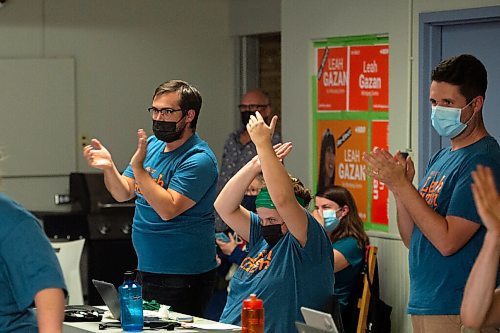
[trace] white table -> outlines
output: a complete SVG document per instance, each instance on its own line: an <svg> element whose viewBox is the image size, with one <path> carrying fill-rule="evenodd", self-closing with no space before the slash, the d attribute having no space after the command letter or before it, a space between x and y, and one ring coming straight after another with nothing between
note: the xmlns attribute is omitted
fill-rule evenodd
<svg viewBox="0 0 500 333"><path fill-rule="evenodd" d="M99 322L64 322L63 329L63 333L108 333L123 332L121 328L107 328L104 330L99 330ZM209 332L216 333L241 332L241 328L230 330L204 329L198 329L177 327L174 331L180 332L191 333ZM194 324L216 324L216 322L206 319L194 317ZM155 329L154 332L173 332L165 329ZM183 315L174 312L170 312L171 317L175 318L179 315ZM153 332L151 329L147 329L141 332ZM102 320L105 321L110 321L108 320Z"/></svg>

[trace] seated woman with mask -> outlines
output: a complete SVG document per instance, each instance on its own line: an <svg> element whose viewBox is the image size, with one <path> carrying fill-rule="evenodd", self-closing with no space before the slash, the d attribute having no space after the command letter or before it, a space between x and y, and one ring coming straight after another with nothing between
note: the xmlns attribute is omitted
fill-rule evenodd
<svg viewBox="0 0 500 333"><path fill-rule="evenodd" d="M350 297L363 267L365 247L369 244L369 239L363 228L363 223L359 217L357 207L353 197L347 189L341 186L331 185L316 194L315 201L315 210L313 214L319 222L323 225L329 236L333 248L335 273L335 281L334 292L339 302L342 313L343 322L348 326L350 311L358 304L349 304Z"/></svg>
<svg viewBox="0 0 500 333"><path fill-rule="evenodd" d="M323 310L333 295L333 256L329 240L324 230L306 209L311 199L310 193L298 179L290 178L281 161L291 150L291 144L276 145L273 150L271 139L277 120L276 115L268 126L258 112L248 121L247 130L256 146L258 155L249 162L227 183L215 202L215 208L219 214L240 237L247 240L249 253L240 265L233 277L227 303L220 320L222 322L240 325L242 303L252 292L263 300L265 312L265 332L295 332L294 321L301 320L300 306ZM240 203L249 184L261 170L266 185L257 196L256 203L257 215L242 207Z"/></svg>

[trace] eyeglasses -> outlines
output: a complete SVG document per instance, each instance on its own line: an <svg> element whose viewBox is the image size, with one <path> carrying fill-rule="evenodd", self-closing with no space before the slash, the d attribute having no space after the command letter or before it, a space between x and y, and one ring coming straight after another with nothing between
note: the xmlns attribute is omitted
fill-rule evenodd
<svg viewBox="0 0 500 333"><path fill-rule="evenodd" d="M269 104L242 104L238 105L240 112L246 112L251 111L249 112L261 111L265 108L269 106Z"/></svg>
<svg viewBox="0 0 500 333"><path fill-rule="evenodd" d="M150 107L147 109L149 113L165 115L168 115L174 113L174 112L183 111L183 109L176 109L168 108L158 109L154 107Z"/></svg>

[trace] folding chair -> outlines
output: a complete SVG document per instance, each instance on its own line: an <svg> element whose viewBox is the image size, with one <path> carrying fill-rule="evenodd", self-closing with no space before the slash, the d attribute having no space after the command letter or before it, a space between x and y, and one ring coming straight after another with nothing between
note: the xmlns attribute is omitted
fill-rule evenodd
<svg viewBox="0 0 500 333"><path fill-rule="evenodd" d="M80 270L80 261L83 250L85 239L80 239L80 240L61 242L52 242L51 244L55 251L61 267L68 292L69 299L68 302L69 305L80 305L84 304L81 279Z"/></svg>
<svg viewBox="0 0 500 333"><path fill-rule="evenodd" d="M363 288L362 297L360 298L358 303L359 313L358 323L356 333L365 333L371 295L369 282L370 281L374 281L374 277L376 264L376 258L378 247L369 245L368 248L366 261L367 269L363 281ZM369 276L369 280L368 279L367 273Z"/></svg>

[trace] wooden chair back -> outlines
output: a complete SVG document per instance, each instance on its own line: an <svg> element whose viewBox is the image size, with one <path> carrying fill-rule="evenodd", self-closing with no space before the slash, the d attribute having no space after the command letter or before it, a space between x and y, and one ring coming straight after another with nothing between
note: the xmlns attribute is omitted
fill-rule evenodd
<svg viewBox="0 0 500 333"><path fill-rule="evenodd" d="M367 272L363 279L363 286L362 297L358 300L359 316L358 323L356 333L365 333L366 331L367 318L369 309L370 299L371 295L368 277L366 274L368 274L370 281L374 281L374 277L377 257L377 253L378 247L369 245L368 249L367 258Z"/></svg>

